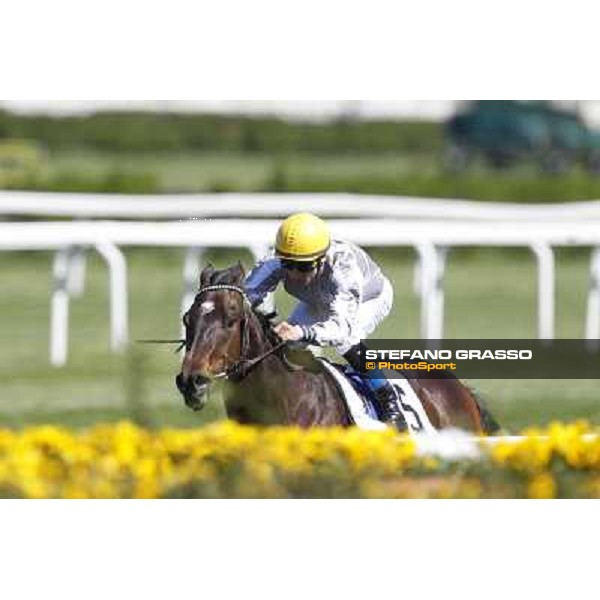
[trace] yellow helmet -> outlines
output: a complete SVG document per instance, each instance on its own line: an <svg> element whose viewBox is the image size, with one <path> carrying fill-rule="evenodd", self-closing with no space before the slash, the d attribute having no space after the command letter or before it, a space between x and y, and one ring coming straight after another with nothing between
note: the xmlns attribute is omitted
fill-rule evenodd
<svg viewBox="0 0 600 600"><path fill-rule="evenodd" d="M299 261L312 261L324 255L330 246L330 236L329 229L325 222L317 216L307 213L297 213L284 220L280 226L276 237L275 250L277 255L288 260Z"/></svg>

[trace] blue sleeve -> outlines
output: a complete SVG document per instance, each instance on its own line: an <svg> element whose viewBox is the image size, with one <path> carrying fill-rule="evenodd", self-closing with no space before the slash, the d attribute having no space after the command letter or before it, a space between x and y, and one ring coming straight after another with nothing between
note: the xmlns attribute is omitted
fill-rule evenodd
<svg viewBox="0 0 600 600"><path fill-rule="evenodd" d="M260 304L265 298L267 294L275 290L282 278L283 274L279 258L270 256L259 261L246 277L244 285L246 293L250 301L253 305Z"/></svg>

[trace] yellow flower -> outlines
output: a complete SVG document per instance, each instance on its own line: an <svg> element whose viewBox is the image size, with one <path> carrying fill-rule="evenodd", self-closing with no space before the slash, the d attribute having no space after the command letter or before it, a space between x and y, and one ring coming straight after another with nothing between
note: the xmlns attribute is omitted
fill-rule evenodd
<svg viewBox="0 0 600 600"><path fill-rule="evenodd" d="M527 488L528 497L534 499L544 499L555 498L557 494L557 486L554 479L550 473L544 472L536 475L529 481Z"/></svg>
<svg viewBox="0 0 600 600"><path fill-rule="evenodd" d="M366 497L476 497L486 494L507 496L518 494L511 473L527 474L527 496L534 498L556 497L564 468L581 471L581 492L591 495L599 495L600 439L587 422L553 423L545 429L529 428L519 441L481 442L481 451L490 458L482 463L448 463L438 457L417 457L415 442L408 436L398 436L392 431L372 432L356 429L327 428L306 430L295 427L256 428L225 422L194 430L164 429L160 431L149 431L126 422L99 426L78 433L56 426L29 427L19 432L0 429L0 489L3 494L37 498L153 498L167 495L180 486L212 496L229 495L240 497L284 497L339 489ZM561 470L551 472L559 464Z"/></svg>

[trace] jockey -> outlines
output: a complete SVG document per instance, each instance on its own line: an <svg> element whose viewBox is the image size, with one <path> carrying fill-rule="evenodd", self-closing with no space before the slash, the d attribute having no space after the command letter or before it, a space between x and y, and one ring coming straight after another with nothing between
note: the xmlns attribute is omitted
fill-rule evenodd
<svg viewBox="0 0 600 600"><path fill-rule="evenodd" d="M259 261L250 272L245 281L246 292L252 304L265 306L267 297L282 281L285 290L299 301L289 318L275 326L274 330L283 340L296 341L321 346L332 346L359 373L360 369L361 340L370 335L391 310L393 299L393 288L378 266L362 249L349 242L331 239L327 224L313 214L299 213L288 217L281 225L277 234L274 254ZM370 376L364 379L374 393L382 419L404 432L407 426L400 408L398 393L382 371L370 371Z"/></svg>

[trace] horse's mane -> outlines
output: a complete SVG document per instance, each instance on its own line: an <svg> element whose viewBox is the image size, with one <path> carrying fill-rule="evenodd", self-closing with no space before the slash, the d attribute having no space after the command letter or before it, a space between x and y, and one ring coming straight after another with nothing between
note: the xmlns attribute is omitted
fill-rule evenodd
<svg viewBox="0 0 600 600"><path fill-rule="evenodd" d="M251 307L252 312L257 319L262 329L263 333L268 340L274 345L278 343L279 339L273 329L273 324L269 316L261 312L256 310L255 307Z"/></svg>

